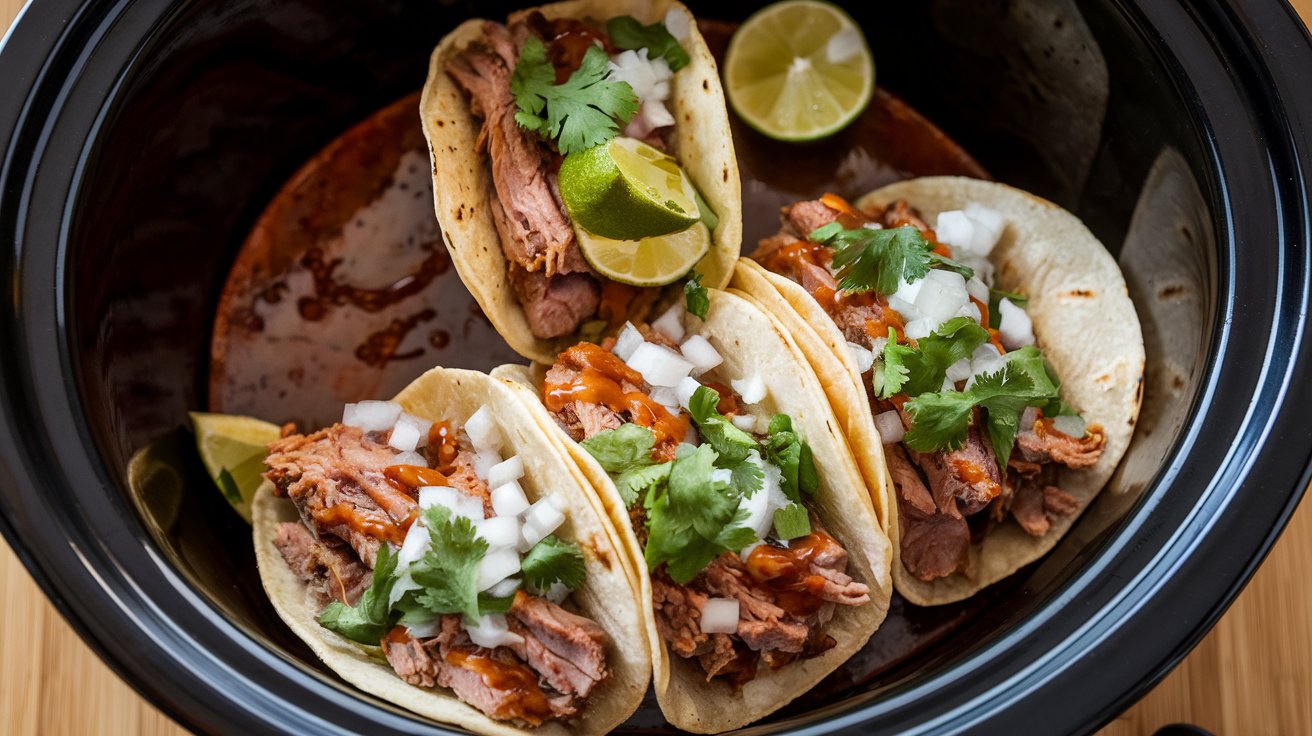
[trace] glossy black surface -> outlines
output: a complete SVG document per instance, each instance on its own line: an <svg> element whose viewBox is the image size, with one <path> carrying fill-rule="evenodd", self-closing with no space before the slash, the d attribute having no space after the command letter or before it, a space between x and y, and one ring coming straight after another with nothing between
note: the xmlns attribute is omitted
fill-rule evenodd
<svg viewBox="0 0 1312 736"><path fill-rule="evenodd" d="M1006 584L1015 588L931 650L868 683L831 681L822 699L799 702L764 727L814 732L849 727L872 731L1079 732L1105 721L1167 671L1220 614L1274 540L1306 483L1312 447L1312 351L1307 317L1312 268L1307 177L1312 165L1312 46L1291 10L1271 3L1079 3L974 3L943 1L867 7L859 14L874 43L880 80L958 138L992 173L1074 208L1121 259L1144 325L1149 357L1144 410L1133 448L1110 487L1051 556ZM429 48L472 6L407 3L78 3L50 0L21 19L0 53L7 94L0 96L0 223L4 278L0 286L0 504L5 535L64 614L112 665L171 714L198 729L233 732L438 732L438 728L340 686L272 616L255 580L246 533L195 467L152 473L139 461L135 494L129 493L130 458L139 451L186 457L185 410L202 406L208 326L227 264L268 197L303 160L355 121L421 83ZM748 4L706 4L710 15L741 18ZM504 8L479 2L478 13L496 17ZM1103 74L1076 72L1102 59Z"/></svg>

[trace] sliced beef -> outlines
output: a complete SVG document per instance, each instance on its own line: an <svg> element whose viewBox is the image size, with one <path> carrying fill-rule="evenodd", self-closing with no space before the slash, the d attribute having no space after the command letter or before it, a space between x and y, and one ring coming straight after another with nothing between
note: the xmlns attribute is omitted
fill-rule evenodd
<svg viewBox="0 0 1312 736"><path fill-rule="evenodd" d="M1010 513L1023 530L1033 536L1042 536L1047 533L1051 523L1044 509L1044 494L1039 486L1031 482L1022 482L1017 489L1010 508Z"/></svg>
<svg viewBox="0 0 1312 736"><path fill-rule="evenodd" d="M277 492L290 498L294 502L307 526L321 538L326 534L335 536L349 544L363 562L372 569L379 544L384 539L399 544L417 512L416 502L411 496L388 481L383 472L396 455L394 450L369 438L357 428L337 424L310 435L292 435L270 443L265 476L273 483Z"/></svg>
<svg viewBox="0 0 1312 736"><path fill-rule="evenodd" d="M965 566L969 557L970 529L953 501L945 511L939 511L902 445L885 445L886 457L897 493L899 534L899 542L902 564L916 578L926 582L950 575Z"/></svg>
<svg viewBox="0 0 1312 736"><path fill-rule="evenodd" d="M914 227L918 230L930 241L936 240L934 232L918 215L906 200L898 200L889 205L881 215L879 221L884 227L891 228L910 226Z"/></svg>
<svg viewBox="0 0 1312 736"><path fill-rule="evenodd" d="M568 611L546 599L527 595L520 590L516 595L510 614L515 624L515 631L525 638L524 659L547 680L552 687L561 692L586 697L595 685L610 676L606 661L607 634L591 620Z"/></svg>
<svg viewBox="0 0 1312 736"><path fill-rule="evenodd" d="M490 497L490 490L486 481L478 477L474 467L475 454L467 450L460 450L453 463L454 467L453 471L448 477L448 483L463 494L482 501L484 517L490 518L495 514Z"/></svg>
<svg viewBox="0 0 1312 736"><path fill-rule="evenodd" d="M908 451L908 455L924 472L938 508L946 509L950 499L956 499L962 503L962 513L968 516L984 509L1002 490L1000 470L993 449L984 436L978 409L973 409L975 415L963 445L956 450L927 453ZM899 410L904 426L910 430L913 421L904 410Z"/></svg>
<svg viewBox="0 0 1312 736"><path fill-rule="evenodd" d="M820 200L812 200L799 202L783 208L782 213L785 222L799 238L806 239L815 230L831 223L838 219L840 212L831 208Z"/></svg>
<svg viewBox="0 0 1312 736"><path fill-rule="evenodd" d="M303 524L296 522L285 522L277 525L273 541L288 566L305 582L321 606L334 599L353 606L372 581L372 574L343 543L332 543L328 540L316 540Z"/></svg>
<svg viewBox="0 0 1312 736"><path fill-rule="evenodd" d="M438 638L418 639L410 637L402 631L395 630L380 642L384 655L396 674L409 684L419 687L431 688L436 685L442 660L438 648Z"/></svg>
<svg viewBox="0 0 1312 736"><path fill-rule="evenodd" d="M1044 485L1043 490L1043 508L1050 518L1054 518L1065 516L1075 512L1079 508L1078 500L1070 494L1053 485Z"/></svg>
<svg viewBox="0 0 1312 736"><path fill-rule="evenodd" d="M678 585L661 575L653 575L651 580L653 601L658 632L674 653L681 657L688 658L710 651L712 647L708 635L700 632L701 611L709 597L685 586Z"/></svg>
<svg viewBox="0 0 1312 736"><path fill-rule="evenodd" d="M504 208L510 237L502 242L508 258L528 272L543 271L547 277L566 272L562 267L571 259L569 251L574 242L572 229L551 188L549 153L532 133L520 127L514 119L516 108L509 81L518 57L518 43L507 26L488 21L484 26L483 42L472 43L446 63L446 71L469 96L472 110L483 119L477 145L489 155L496 197Z"/></svg>
<svg viewBox="0 0 1312 736"><path fill-rule="evenodd" d="M573 334L581 323L596 312L600 302L600 287L594 277L585 272L548 274L541 270L528 270L507 251L507 276L529 324L530 330L537 337L550 338ZM490 205L504 251L512 240L513 230L500 202L493 196Z"/></svg>
<svg viewBox="0 0 1312 736"><path fill-rule="evenodd" d="M761 655L744 644L725 634L714 634L713 639L713 649L698 656L698 660L706 674L706 682L718 677L726 682L736 691L756 676L758 662Z"/></svg>
<svg viewBox="0 0 1312 736"><path fill-rule="evenodd" d="M738 637L750 648L757 651L772 650L799 652L809 635L809 628L803 621L791 620L787 612L774 603L772 594L754 584L738 556L727 552L710 563L701 574L708 591L717 597L738 599L740 609L740 618L737 630Z"/></svg>
<svg viewBox="0 0 1312 736"><path fill-rule="evenodd" d="M1083 437L1077 438L1055 430L1049 422L1039 418L1031 429L1016 434L1016 452L1024 462L1039 464L1054 462L1073 468L1086 468L1096 464L1101 455L1105 439L1102 428L1097 425L1090 426Z"/></svg>

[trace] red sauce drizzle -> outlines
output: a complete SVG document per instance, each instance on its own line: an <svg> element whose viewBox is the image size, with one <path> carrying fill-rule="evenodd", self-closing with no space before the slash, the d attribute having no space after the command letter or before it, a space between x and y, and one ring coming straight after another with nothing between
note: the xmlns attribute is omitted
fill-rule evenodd
<svg viewBox="0 0 1312 736"><path fill-rule="evenodd" d="M300 263L313 275L314 295L300 298L298 308L302 318L308 321L319 321L325 317L330 307L349 304L368 312L377 312L408 297L421 292L438 276L449 268L450 261L445 251L430 243L428 255L415 272L407 275L388 286L376 289L362 288L343 283L336 279L334 271L342 263L342 259L325 260L323 249L316 247L308 248Z"/></svg>
<svg viewBox="0 0 1312 736"><path fill-rule="evenodd" d="M505 661L486 656L477 650L456 647L444 657L448 663L479 675L486 686L493 690L508 693L512 696L501 701L492 716L497 718L506 719L513 718L522 720L533 725L539 725L552 717L553 713L536 675L529 667L517 661Z"/></svg>
<svg viewBox="0 0 1312 736"><path fill-rule="evenodd" d="M430 461L436 466L437 471L448 475L454 472L455 468L454 463L459 451L459 445L455 430L447 420L433 422L429 430L427 441L427 448Z"/></svg>
<svg viewBox="0 0 1312 736"><path fill-rule="evenodd" d="M790 541L787 548L762 544L749 554L746 564L747 569L752 578L766 587L776 596L776 602L781 608L798 617L805 617L817 611L824 602L820 596L824 589L826 578L812 571L812 560L829 550L835 554L842 547L833 537L822 531L814 531L810 534Z"/></svg>
<svg viewBox="0 0 1312 736"><path fill-rule="evenodd" d="M384 476L391 482L404 490L412 490L427 486L449 486L447 476L437 470L423 466L401 464L388 466L384 470Z"/></svg>
<svg viewBox="0 0 1312 736"><path fill-rule="evenodd" d="M417 505L409 517L400 524L394 523L385 517L369 514L363 514L348 504L343 503L315 510L312 515L315 521L327 527L338 526L347 526L355 531L377 539L385 540L400 545L404 540L407 531L417 514Z"/></svg>

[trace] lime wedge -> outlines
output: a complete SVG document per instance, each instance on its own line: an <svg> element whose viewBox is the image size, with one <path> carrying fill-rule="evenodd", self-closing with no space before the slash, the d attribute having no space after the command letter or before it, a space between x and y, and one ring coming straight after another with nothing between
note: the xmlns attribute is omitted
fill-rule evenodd
<svg viewBox="0 0 1312 736"><path fill-rule="evenodd" d="M279 438L282 432L277 425L247 416L191 412L198 450L206 469L227 500L242 517L250 521L250 504L256 490L262 482L263 462L267 453L267 444Z"/></svg>
<svg viewBox="0 0 1312 736"><path fill-rule="evenodd" d="M735 112L748 124L768 137L789 141L809 141L832 135L852 122L866 107L874 91L874 62L860 28L844 11L822 0L787 0L767 6L747 19L735 33L728 48L724 70L727 96Z"/></svg>
<svg viewBox="0 0 1312 736"><path fill-rule="evenodd" d="M635 138L617 137L595 147L569 154L562 163L559 174L559 188L567 211L576 225L594 235L621 240L634 240L686 230L700 218L694 186L672 157Z"/></svg>
<svg viewBox="0 0 1312 736"><path fill-rule="evenodd" d="M672 283L685 275L703 258L710 248L710 232L704 223L696 222L691 227L675 233L632 240L617 240L594 235L576 227L575 231L582 253L591 266L602 275L614 281L637 286L658 286Z"/></svg>

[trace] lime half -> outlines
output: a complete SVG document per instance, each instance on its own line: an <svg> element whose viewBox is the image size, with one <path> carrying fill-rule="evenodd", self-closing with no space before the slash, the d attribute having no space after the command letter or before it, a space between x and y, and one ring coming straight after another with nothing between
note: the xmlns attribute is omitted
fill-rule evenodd
<svg viewBox="0 0 1312 736"><path fill-rule="evenodd" d="M768 137L789 141L808 141L831 135L852 122L866 107L874 91L874 65L872 55L859 26L842 10L822 0L787 0L767 6L750 17L735 33L728 48L724 71L727 96L736 113L748 124Z"/></svg>
<svg viewBox="0 0 1312 736"><path fill-rule="evenodd" d="M685 275L706 255L710 247L710 232L704 223L696 222L691 227L675 233L632 240L620 240L601 237L576 228L575 233L584 257L600 274L614 281L637 286L658 286L672 283Z"/></svg>
<svg viewBox="0 0 1312 736"><path fill-rule="evenodd" d="M243 518L250 522L250 504L256 490L261 484L268 444L281 436L281 430L277 425L247 416L191 412L198 450L205 467L226 499Z"/></svg>
<svg viewBox="0 0 1312 736"><path fill-rule="evenodd" d="M634 138L618 137L589 149L569 154L562 163L559 174L559 188L568 213L576 225L594 235L621 240L635 240L649 236L664 235L685 230L700 218L694 186L672 157L653 147Z"/></svg>

